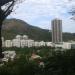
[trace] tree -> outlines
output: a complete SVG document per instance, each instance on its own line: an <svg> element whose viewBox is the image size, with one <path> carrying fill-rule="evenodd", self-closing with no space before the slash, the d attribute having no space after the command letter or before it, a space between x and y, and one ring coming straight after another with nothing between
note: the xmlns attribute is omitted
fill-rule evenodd
<svg viewBox="0 0 75 75"><path fill-rule="evenodd" d="M74 20L75 20L75 1L73 0L69 0L70 5L69 6L69 14L72 15L71 19ZM71 4L71 2L72 2L72 3Z"/></svg>
<svg viewBox="0 0 75 75"><path fill-rule="evenodd" d="M14 5L18 2L23 1L21 0L0 0L0 58L3 58L4 55L2 53L2 46L1 33L2 26L3 22L8 15L10 15L11 11L12 12Z"/></svg>

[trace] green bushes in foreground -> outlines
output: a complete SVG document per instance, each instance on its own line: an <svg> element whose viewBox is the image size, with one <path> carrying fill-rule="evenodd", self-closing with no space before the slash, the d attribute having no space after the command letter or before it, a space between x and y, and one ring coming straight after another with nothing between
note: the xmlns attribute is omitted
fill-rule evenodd
<svg viewBox="0 0 75 75"><path fill-rule="evenodd" d="M39 48L41 49L33 48L28 48L30 49L26 48L22 48L24 49L15 49L17 53L17 56L19 56L19 58L14 58L16 59L12 62L10 61L1 67L0 68L0 75L75 75L75 50L71 50L61 51L60 50L54 51L54 49L48 48ZM44 62L45 67L40 67L38 62L34 60L32 61L29 60L30 57L33 51L37 54L41 56L42 58L42 62ZM40 51L37 51L38 50Z"/></svg>

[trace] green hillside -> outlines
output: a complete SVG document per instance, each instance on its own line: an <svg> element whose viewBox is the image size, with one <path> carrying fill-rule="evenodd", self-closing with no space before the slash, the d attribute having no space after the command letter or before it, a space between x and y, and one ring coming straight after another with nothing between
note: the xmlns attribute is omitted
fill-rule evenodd
<svg viewBox="0 0 75 75"><path fill-rule="evenodd" d="M47 41L51 41L51 32L49 32L49 30L42 29L34 26L30 25L27 23L21 20L17 19L7 19L6 21L5 19L2 29L2 36L4 36L6 40L7 39L11 39L16 38L14 37L18 34L23 35L24 34L29 36L29 38L36 40L42 40ZM71 40L75 40L75 33L71 34L73 33L63 33L63 40L66 41Z"/></svg>
<svg viewBox="0 0 75 75"><path fill-rule="evenodd" d="M17 19L8 19L10 20L5 20L4 25L3 23L2 36L6 37L4 38L7 39L12 39L18 34L23 35L24 34L30 36L28 37L35 40L39 40L50 41L51 39L51 35L50 37L51 33L48 31L50 30L46 30L36 27L32 26L25 22L21 20Z"/></svg>

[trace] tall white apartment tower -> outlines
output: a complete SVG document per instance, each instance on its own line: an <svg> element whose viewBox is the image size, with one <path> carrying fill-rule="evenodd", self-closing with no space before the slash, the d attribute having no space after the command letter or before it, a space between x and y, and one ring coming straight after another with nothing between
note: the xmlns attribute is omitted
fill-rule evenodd
<svg viewBox="0 0 75 75"><path fill-rule="evenodd" d="M52 29L52 43L53 43L57 44L62 43L62 20L55 18L57 19L53 19L51 23Z"/></svg>

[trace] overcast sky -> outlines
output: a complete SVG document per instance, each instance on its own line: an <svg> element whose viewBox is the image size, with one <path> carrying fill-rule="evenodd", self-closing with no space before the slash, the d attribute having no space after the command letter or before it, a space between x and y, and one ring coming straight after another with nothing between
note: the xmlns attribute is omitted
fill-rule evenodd
<svg viewBox="0 0 75 75"><path fill-rule="evenodd" d="M19 4L19 7L15 10L16 11L12 13L9 17L11 18L15 18L23 20L34 26L37 26L44 29L51 29L51 20L55 18L57 18L62 19L63 27L63 32L75 32L75 21L71 19L72 15L68 13L72 6L75 6L75 0L26 0L21 4Z"/></svg>

